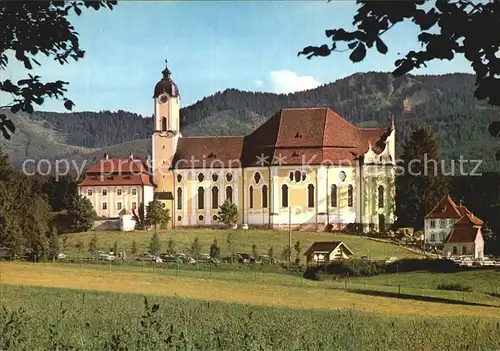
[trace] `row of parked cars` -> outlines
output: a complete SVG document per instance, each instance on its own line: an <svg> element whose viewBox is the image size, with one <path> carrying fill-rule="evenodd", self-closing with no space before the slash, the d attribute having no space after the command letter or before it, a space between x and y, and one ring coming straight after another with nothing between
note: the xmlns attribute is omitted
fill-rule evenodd
<svg viewBox="0 0 500 351"><path fill-rule="evenodd" d="M232 256L220 258L212 258L209 254L205 253L200 254L196 259L184 253L178 253L172 254L162 253L156 256L148 252L142 252L136 255L136 261L145 261L162 263L163 262L170 262L190 264L201 263L207 263L218 264L222 262L229 263L238 263L249 264L254 263L258 264L271 263L277 263L277 261L272 260L266 255L262 255L256 258L253 255L244 253L237 253Z"/></svg>
<svg viewBox="0 0 500 351"><path fill-rule="evenodd" d="M458 256L456 257L450 257L450 259L463 266L500 266L500 261L496 261L488 257L480 258L475 259L469 256Z"/></svg>

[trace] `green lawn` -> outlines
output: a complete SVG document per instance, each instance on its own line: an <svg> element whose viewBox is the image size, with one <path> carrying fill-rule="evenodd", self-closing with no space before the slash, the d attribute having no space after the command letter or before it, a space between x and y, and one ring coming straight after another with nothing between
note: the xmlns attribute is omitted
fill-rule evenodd
<svg viewBox="0 0 500 351"><path fill-rule="evenodd" d="M392 244L376 242L365 237L352 235L321 232L292 232L292 246L298 239L301 244L301 261L305 260L303 254L314 241L343 241L354 253L356 257L368 255L373 259L383 259L388 256L403 257L419 257L418 255ZM162 244L162 250L166 250L168 239L172 238L176 245L176 250L183 252L190 246L195 237L199 238L203 252L208 252L211 243L216 239L223 255L228 255L226 239L230 230L214 229L178 229L169 231L164 230L158 231ZM284 231L260 230L236 230L234 240L234 252L244 252L251 253L253 243L257 246L258 254L267 254L270 247L274 246L274 254L276 258L280 257L283 247L288 244L288 232ZM153 231L120 232L116 231L97 231L99 248L106 251L113 247L113 243L117 240L119 248L130 254L132 243L135 239L139 251L147 251ZM67 247L64 251L74 256L82 255L74 247L79 239L84 243L84 255L87 255L87 246L95 232L85 232L83 233L66 234L62 236L67 238Z"/></svg>

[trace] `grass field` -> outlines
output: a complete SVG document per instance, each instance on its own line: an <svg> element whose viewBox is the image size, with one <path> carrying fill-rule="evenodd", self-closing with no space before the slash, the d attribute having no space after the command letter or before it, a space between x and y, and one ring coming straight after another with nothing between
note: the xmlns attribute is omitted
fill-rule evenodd
<svg viewBox="0 0 500 351"><path fill-rule="evenodd" d="M292 232L292 246L299 239L301 244L301 260L305 260L303 254L314 241L343 241L354 253L358 257L366 255L370 256L374 259L383 259L388 256L403 257L418 257L418 255L397 246L391 244L376 242L365 237L343 234L320 232ZM195 237L199 238L203 252L208 252L211 243L216 239L223 255L229 255L226 240L229 230L215 229L178 229L170 231L158 231L162 244L162 250L166 250L169 238L173 239L176 245L176 250L183 252L190 246ZM275 258L279 258L283 247L288 244L288 232L265 230L235 230L233 251L251 253L253 243L257 246L258 254L267 254L269 248L273 245ZM96 232L98 239L98 245L101 250L110 250L116 240L120 249L130 254L132 243L135 239L139 251L147 251L153 231L119 232L115 231ZM83 241L85 249L83 254L87 255L87 246L95 232L65 234L67 238L67 247L64 251L73 256L83 255L78 252L75 246L78 240Z"/></svg>
<svg viewBox="0 0 500 351"><path fill-rule="evenodd" d="M263 350L397 350L401 349L418 350L498 350L500 346L500 299L479 292L467 293L465 300L463 293L415 287L411 279L423 280L422 272L399 276L404 298L397 298L398 289L371 278L349 282L328 280L321 282L309 281L295 276L269 273L218 271L211 274L205 271L182 271L178 277L175 270L142 267L94 265L69 265L14 263L0 263L0 304L8 307L10 311L23 307L27 316L6 328L9 316L0 312L0 330L7 330L0 338L0 349L71 349L169 349L153 343L172 334L169 328L173 323L177 346L170 345L171 349L184 350ZM492 279L497 272L464 272L451 275L448 281L473 279L486 280ZM142 296L149 296L150 314L144 314ZM6 347L6 341L24 337L15 347ZM23 332L14 338L8 330L16 326ZM151 303L158 303L160 307L155 318L151 308ZM119 348L120 343L127 344L129 348ZM151 320L159 320L158 326Z"/></svg>

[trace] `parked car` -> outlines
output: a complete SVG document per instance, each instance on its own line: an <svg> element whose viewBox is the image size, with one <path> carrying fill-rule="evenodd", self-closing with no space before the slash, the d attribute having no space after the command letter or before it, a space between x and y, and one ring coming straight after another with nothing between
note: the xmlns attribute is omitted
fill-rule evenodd
<svg viewBox="0 0 500 351"><path fill-rule="evenodd" d="M68 255L67 255L64 253L59 253L57 257L57 259L67 259L69 258Z"/></svg>
<svg viewBox="0 0 500 351"><path fill-rule="evenodd" d="M155 256L148 252L142 252L137 255L136 258L137 261L145 261L161 263L162 261L163 260L159 257Z"/></svg>
<svg viewBox="0 0 500 351"><path fill-rule="evenodd" d="M97 251L94 256L96 260L101 261L114 261L115 259L116 258L112 255L106 253L102 251Z"/></svg>
<svg viewBox="0 0 500 351"><path fill-rule="evenodd" d="M177 262L181 263L182 261L181 259L174 254L169 254L163 253L158 256L161 258L162 262Z"/></svg>
<svg viewBox="0 0 500 351"><path fill-rule="evenodd" d="M197 261L193 258L183 253L178 253L174 254L180 259L182 263L195 264L196 262Z"/></svg>
<svg viewBox="0 0 500 351"><path fill-rule="evenodd" d="M255 259L255 263L260 264L271 263L271 260L268 255L260 255Z"/></svg>

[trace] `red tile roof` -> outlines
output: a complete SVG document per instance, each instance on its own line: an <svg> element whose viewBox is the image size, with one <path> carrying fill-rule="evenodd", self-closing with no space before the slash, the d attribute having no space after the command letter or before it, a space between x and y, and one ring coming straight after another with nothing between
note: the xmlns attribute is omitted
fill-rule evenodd
<svg viewBox="0 0 500 351"><path fill-rule="evenodd" d="M380 147L373 150L379 153L384 147L384 142L391 131L385 128L361 129L356 127L328 108L297 108L293 109L283 109L246 137L243 154L243 165L248 166L259 165L259 159L261 155L267 156L267 161L274 165L280 164L319 164L323 163L334 164L351 162L358 158L368 151L369 142Z"/></svg>
<svg viewBox="0 0 500 351"><path fill-rule="evenodd" d="M463 216L460 220L455 223L452 230L445 240L445 243L470 243L475 241L477 237L481 232L481 226L483 223L483 221L476 217L468 214Z"/></svg>
<svg viewBox="0 0 500 351"><path fill-rule="evenodd" d="M148 174L138 174L134 175L113 175L109 176L101 175L86 175L85 179L78 186L88 186L111 185L138 185L153 186L151 178Z"/></svg>
<svg viewBox="0 0 500 351"><path fill-rule="evenodd" d="M86 174L101 174L99 173L116 174L133 173L137 174L140 173L147 172L146 168L144 164L141 160L137 159L118 159L108 158L110 159L103 158L95 165L86 171Z"/></svg>
<svg viewBox="0 0 500 351"><path fill-rule="evenodd" d="M457 206L455 202L451 198L449 195L443 197L433 209L426 215L425 219L438 218L453 218L460 219L463 215L472 213L463 205Z"/></svg>

